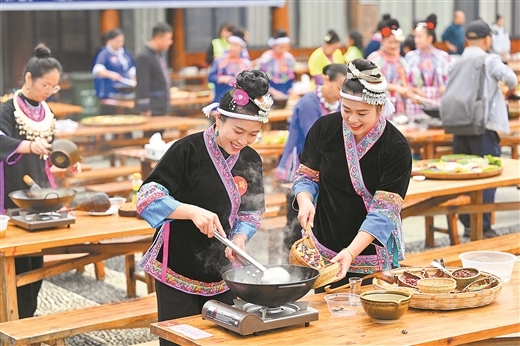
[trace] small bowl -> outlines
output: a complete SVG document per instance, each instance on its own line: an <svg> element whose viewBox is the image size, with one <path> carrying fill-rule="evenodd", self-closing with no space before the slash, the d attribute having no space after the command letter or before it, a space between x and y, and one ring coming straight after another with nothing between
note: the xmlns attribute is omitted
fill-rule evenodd
<svg viewBox="0 0 520 346"><path fill-rule="evenodd" d="M360 299L359 295L347 293L339 293L335 294L329 294L325 296L329 311L333 315L339 317L346 317L355 315L360 305Z"/></svg>
<svg viewBox="0 0 520 346"><path fill-rule="evenodd" d="M413 180L418 181L423 181L427 178L423 175L414 175L412 178Z"/></svg>
<svg viewBox="0 0 520 346"><path fill-rule="evenodd" d="M448 293L454 290L457 286L457 282L452 278L426 278L418 281L418 288L421 293L436 294Z"/></svg>
<svg viewBox="0 0 520 346"><path fill-rule="evenodd" d="M365 292L360 295L361 303L365 312L373 322L377 323L386 324L398 322L408 310L413 293L409 292L393 290L375 290Z"/></svg>
<svg viewBox="0 0 520 346"><path fill-rule="evenodd" d="M0 215L0 238L4 237L6 233L7 225L8 227L8 222L10 219L10 217L6 215Z"/></svg>
<svg viewBox="0 0 520 346"><path fill-rule="evenodd" d="M462 290L471 283L475 281L479 278L480 274L479 270L475 268L461 268L453 271L452 270L452 274L453 280L454 278L457 283L457 289ZM456 275L462 275L460 274L464 271L469 272L470 276L459 277Z"/></svg>
<svg viewBox="0 0 520 346"><path fill-rule="evenodd" d="M462 262L463 267L475 268L483 272L487 272L498 276L505 282L510 281L514 265L517 260L517 256L505 252L495 251L471 251L469 252L465 252L459 255Z"/></svg>
<svg viewBox="0 0 520 346"><path fill-rule="evenodd" d="M122 197L111 197L109 199L111 206L117 209L126 202L126 198Z"/></svg>

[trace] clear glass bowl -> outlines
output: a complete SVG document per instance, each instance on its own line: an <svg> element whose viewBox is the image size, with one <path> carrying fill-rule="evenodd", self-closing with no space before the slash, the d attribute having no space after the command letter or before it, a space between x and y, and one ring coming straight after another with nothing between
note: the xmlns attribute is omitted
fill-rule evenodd
<svg viewBox="0 0 520 346"><path fill-rule="evenodd" d="M339 293L335 294L329 294L325 296L329 311L333 315L339 317L346 317L355 315L360 305L360 299L359 295L347 293Z"/></svg>

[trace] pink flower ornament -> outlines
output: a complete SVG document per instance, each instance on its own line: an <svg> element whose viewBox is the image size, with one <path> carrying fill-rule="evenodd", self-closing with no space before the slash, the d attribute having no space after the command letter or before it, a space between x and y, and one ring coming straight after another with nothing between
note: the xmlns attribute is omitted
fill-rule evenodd
<svg viewBox="0 0 520 346"><path fill-rule="evenodd" d="M233 92L233 98L235 102L238 106L244 106L248 104L249 102L249 98L248 93L241 89L238 89Z"/></svg>

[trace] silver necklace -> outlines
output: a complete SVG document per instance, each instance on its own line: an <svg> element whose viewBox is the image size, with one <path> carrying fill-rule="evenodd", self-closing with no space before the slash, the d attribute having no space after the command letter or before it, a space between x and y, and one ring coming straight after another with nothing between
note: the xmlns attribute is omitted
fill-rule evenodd
<svg viewBox="0 0 520 346"><path fill-rule="evenodd" d="M316 94L320 102L325 109L331 111L329 112L334 112L338 110L340 100L335 101L334 103L330 103L326 101L323 95L322 90L322 85L321 85L317 87L317 89Z"/></svg>

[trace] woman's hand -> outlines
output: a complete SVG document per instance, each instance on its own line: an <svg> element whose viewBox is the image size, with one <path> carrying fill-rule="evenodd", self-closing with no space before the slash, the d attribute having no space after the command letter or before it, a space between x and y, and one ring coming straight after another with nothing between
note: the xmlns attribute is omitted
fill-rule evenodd
<svg viewBox="0 0 520 346"><path fill-rule="evenodd" d="M346 276L348 269L349 269L352 262L352 256L349 252L348 250L344 249L338 253L335 257L331 259L331 262L340 264L340 271L337 276L337 280L341 280L342 279Z"/></svg>
<svg viewBox="0 0 520 346"><path fill-rule="evenodd" d="M190 218L200 231L204 234L209 238L213 237L214 231L218 231L223 237L227 237L223 229L218 216L214 213L200 207L192 205L186 205L189 209Z"/></svg>
<svg viewBox="0 0 520 346"><path fill-rule="evenodd" d="M302 192L297 195L297 199L299 208L298 216L297 217L300 224L305 230L309 224L312 228L315 213L315 209L311 199L310 193Z"/></svg>
<svg viewBox="0 0 520 346"><path fill-rule="evenodd" d="M28 153L30 153L41 156L42 155L49 155L51 147L53 146L46 140L42 139L38 139L33 141L28 141Z"/></svg>
<svg viewBox="0 0 520 346"><path fill-rule="evenodd" d="M245 234L239 233L233 237L232 242L236 245L241 249L245 251L246 249L246 245L247 237ZM225 250L225 256L233 263L240 263L234 255L233 250L228 247Z"/></svg>
<svg viewBox="0 0 520 346"><path fill-rule="evenodd" d="M74 176L82 172L82 168L80 163L78 162L72 166L68 167L67 170L67 174L71 176Z"/></svg>

